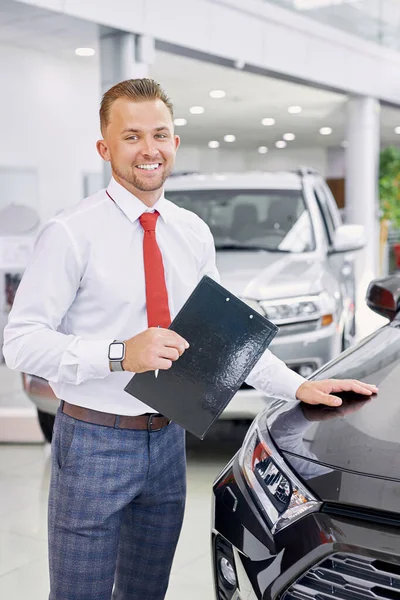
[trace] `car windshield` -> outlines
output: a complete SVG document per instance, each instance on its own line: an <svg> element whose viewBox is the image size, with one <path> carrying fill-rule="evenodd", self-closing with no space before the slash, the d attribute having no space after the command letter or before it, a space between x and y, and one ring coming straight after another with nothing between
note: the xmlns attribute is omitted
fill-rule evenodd
<svg viewBox="0 0 400 600"><path fill-rule="evenodd" d="M314 234L311 219L300 190L255 190L208 190L170 191L166 193L167 198L178 205L199 215L209 226L214 237L216 250L262 249L275 252L307 252L315 249Z"/></svg>

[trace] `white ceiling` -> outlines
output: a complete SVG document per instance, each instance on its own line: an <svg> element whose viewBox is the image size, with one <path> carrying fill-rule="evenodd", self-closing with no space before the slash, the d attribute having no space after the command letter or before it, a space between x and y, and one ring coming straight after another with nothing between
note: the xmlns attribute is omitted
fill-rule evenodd
<svg viewBox="0 0 400 600"><path fill-rule="evenodd" d="M261 145L271 146L286 133L295 133L296 140L288 143L293 147L318 146L338 146L345 138L346 106L346 96L268 77L253 74L164 52L157 51L155 63L150 67L150 76L160 82L174 103L176 117L185 117L188 122L187 126L176 128L185 144L206 146L209 140L219 140L222 146L255 149ZM0 42L25 47L78 61L92 61L93 68L98 68L98 28L95 24L9 0L0 0ZM381 111L381 139L384 144L400 143L400 136L394 133L394 128L400 125L400 109L383 107ZM96 55L90 58L75 57L75 47L95 47ZM223 89L227 96L222 99L211 99L208 94L211 89ZM204 106L205 112L201 115L190 115L189 108L194 105ZM289 114L287 108L291 105L301 105L304 111L296 115ZM261 119L265 117L273 117L277 123L271 127L261 126ZM331 136L321 136L318 129L329 126L334 130ZM233 145L223 141L224 134L234 134L237 140Z"/></svg>

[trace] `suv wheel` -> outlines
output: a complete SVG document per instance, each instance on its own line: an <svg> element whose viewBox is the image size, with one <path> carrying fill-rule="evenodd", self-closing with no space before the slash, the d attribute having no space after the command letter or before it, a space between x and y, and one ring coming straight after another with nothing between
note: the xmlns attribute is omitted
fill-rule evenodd
<svg viewBox="0 0 400 600"><path fill-rule="evenodd" d="M50 444L52 440L53 428L55 419L54 415L44 412L38 409L37 411L39 424L46 441Z"/></svg>

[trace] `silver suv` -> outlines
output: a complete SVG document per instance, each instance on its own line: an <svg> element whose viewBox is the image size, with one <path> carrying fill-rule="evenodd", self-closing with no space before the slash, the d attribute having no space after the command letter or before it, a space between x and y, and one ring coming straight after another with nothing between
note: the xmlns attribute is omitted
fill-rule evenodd
<svg viewBox="0 0 400 600"><path fill-rule="evenodd" d="M223 285L281 328L270 349L291 368L306 377L352 344L355 334L355 301L354 252L364 246L364 227L356 225L343 225L338 208L326 183L318 173L308 168L294 172L199 175L191 174L172 177L167 184L166 195L169 200L198 214L209 226L214 236L217 255L217 264ZM253 418L266 404L260 393L244 384L223 414L223 418Z"/></svg>

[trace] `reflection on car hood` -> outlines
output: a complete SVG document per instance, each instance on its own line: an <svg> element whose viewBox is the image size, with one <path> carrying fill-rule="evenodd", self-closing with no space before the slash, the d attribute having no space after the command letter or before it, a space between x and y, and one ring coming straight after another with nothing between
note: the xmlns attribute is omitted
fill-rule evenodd
<svg viewBox="0 0 400 600"><path fill-rule="evenodd" d="M237 251L222 250L217 252L217 265L221 278L222 284L234 294L240 297L255 299L266 299L317 293L322 290L321 279L323 272L321 261L312 258L303 256L298 254L272 253L265 251Z"/></svg>
<svg viewBox="0 0 400 600"><path fill-rule="evenodd" d="M267 410L266 420L271 437L280 449L294 457L300 457L319 465L361 474L400 481L400 329L392 325L388 325L374 333L354 348L346 352L318 372L316 378L357 379L378 385L379 393L369 398L354 394L340 394L343 399L343 405L337 409L323 406L312 406L300 403L290 403L274 402ZM319 474L323 475L323 468Z"/></svg>

